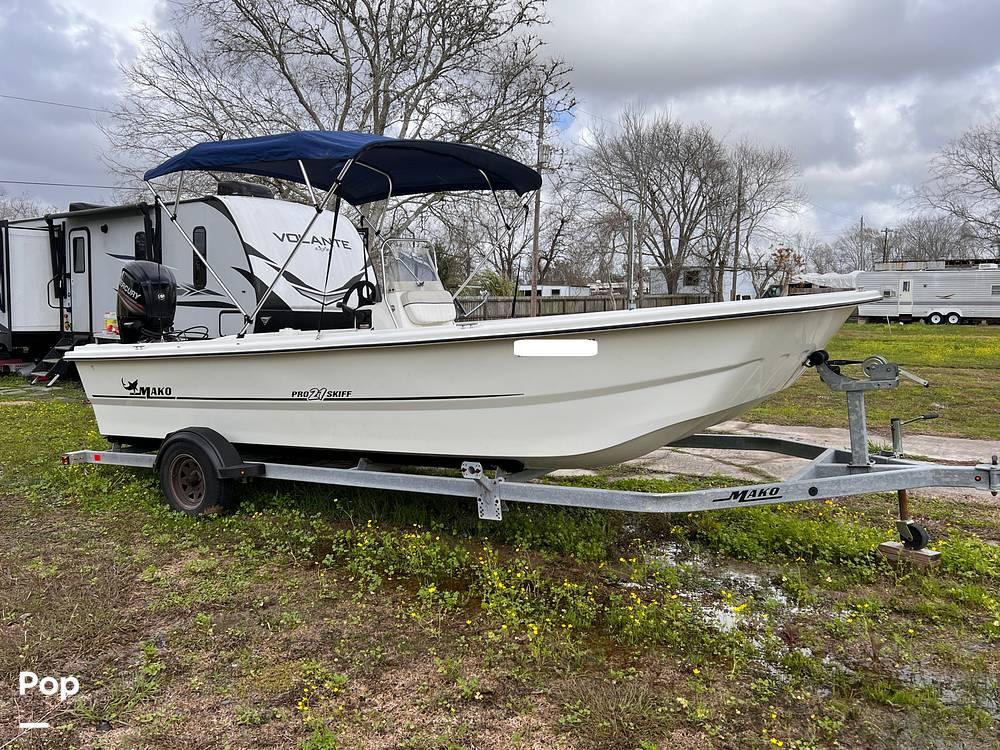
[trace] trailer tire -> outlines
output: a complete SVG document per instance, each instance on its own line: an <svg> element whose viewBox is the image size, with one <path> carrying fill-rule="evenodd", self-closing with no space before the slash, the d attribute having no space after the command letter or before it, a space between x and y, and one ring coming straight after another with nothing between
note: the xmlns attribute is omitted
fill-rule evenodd
<svg viewBox="0 0 1000 750"><path fill-rule="evenodd" d="M961 323L961 316L957 313L948 313L947 320L948 324L953 325L957 325Z"/></svg>
<svg viewBox="0 0 1000 750"><path fill-rule="evenodd" d="M158 459L161 489L169 505L177 511L193 516L226 510L233 506L235 494L233 480L218 478L217 468L208 453L192 441L178 440L166 446Z"/></svg>
<svg viewBox="0 0 1000 750"><path fill-rule="evenodd" d="M942 323L944 319L941 313L933 312L926 318L926 322L931 325L938 325Z"/></svg>

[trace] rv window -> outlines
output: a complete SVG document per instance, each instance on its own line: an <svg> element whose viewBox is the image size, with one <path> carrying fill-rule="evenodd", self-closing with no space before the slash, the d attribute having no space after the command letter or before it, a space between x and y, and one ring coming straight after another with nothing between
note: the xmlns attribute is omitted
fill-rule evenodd
<svg viewBox="0 0 1000 750"><path fill-rule="evenodd" d="M144 231L134 233L134 258L137 260L147 260L146 243L146 236Z"/></svg>
<svg viewBox="0 0 1000 750"><path fill-rule="evenodd" d="M197 254L193 252L193 285L195 289L205 289L207 282L207 269L205 264ZM192 235L192 242L203 257L207 258L207 249L206 230L204 226L194 227Z"/></svg>
<svg viewBox="0 0 1000 750"><path fill-rule="evenodd" d="M910 290L910 281L903 281L902 284L902 291L905 292L909 292Z"/></svg>
<svg viewBox="0 0 1000 750"><path fill-rule="evenodd" d="M1000 285L992 285L991 288L991 295L996 296L1000 296Z"/></svg>
<svg viewBox="0 0 1000 750"><path fill-rule="evenodd" d="M72 251L73 273L84 273L86 270L86 263L85 240L84 236L75 236L72 240Z"/></svg>

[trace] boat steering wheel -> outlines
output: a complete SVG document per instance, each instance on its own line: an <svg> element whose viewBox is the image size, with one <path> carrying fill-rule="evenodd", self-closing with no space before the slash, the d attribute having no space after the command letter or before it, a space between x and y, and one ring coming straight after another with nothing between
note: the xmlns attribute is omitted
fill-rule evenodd
<svg viewBox="0 0 1000 750"><path fill-rule="evenodd" d="M346 290L342 299L337 303L337 307L343 311L349 313L355 313L358 308L375 304L378 299L378 288L372 281L365 279L361 279L353 284ZM347 303L351 295L356 292L359 300L356 307L350 307Z"/></svg>

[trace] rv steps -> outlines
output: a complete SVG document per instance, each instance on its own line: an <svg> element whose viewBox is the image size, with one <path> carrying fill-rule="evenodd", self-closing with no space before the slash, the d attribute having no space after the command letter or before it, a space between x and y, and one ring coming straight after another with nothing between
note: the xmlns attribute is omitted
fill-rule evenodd
<svg viewBox="0 0 1000 750"><path fill-rule="evenodd" d="M89 342L89 336L82 334L65 334L36 365L29 375L33 384L44 382L46 387L50 387L57 382L62 375L69 371L72 364L64 359L64 355L76 346Z"/></svg>

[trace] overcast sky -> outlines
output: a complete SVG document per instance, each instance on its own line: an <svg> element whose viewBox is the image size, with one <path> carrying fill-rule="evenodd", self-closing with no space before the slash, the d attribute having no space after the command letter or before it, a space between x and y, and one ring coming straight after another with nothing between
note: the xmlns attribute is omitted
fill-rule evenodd
<svg viewBox="0 0 1000 750"><path fill-rule="evenodd" d="M798 159L811 206L787 222L789 228L814 231L827 240L863 213L872 227L891 225L909 210L906 197L925 177L927 162L937 149L970 125L1000 113L1000 2L993 0L549 0L550 25L544 31L553 52L570 62L580 108L566 136L579 139L592 124L614 119L621 105L637 100L686 120L708 122L721 135L787 146ZM119 83L118 65L135 55L136 25L155 22L157 0L3 0L0 13L0 93L102 108L113 103ZM110 180L102 164L103 138L97 126L101 113L0 99L0 179L107 184ZM30 188L6 185L8 192L25 191L60 206L71 200L100 200L101 190Z"/></svg>

